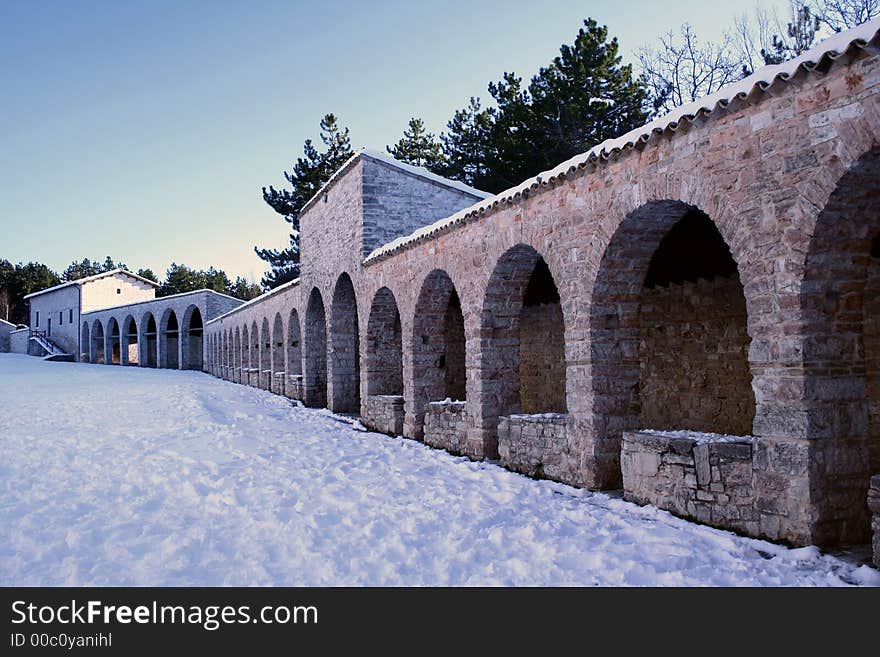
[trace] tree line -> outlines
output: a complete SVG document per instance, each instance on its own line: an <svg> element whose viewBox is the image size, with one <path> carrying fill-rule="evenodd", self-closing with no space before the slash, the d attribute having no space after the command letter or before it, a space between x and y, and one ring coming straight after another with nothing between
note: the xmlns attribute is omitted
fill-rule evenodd
<svg viewBox="0 0 880 657"><path fill-rule="evenodd" d="M205 270L199 270L182 264L172 263L165 273L165 278L161 281L151 269L145 268L134 270L108 256L103 261L86 259L74 261L59 274L44 264L35 262L13 264L8 260L0 258L0 318L15 324L28 324L28 304L23 298L27 295L63 283L72 281L121 268L132 272L144 278L160 284L155 296L160 297L203 289L208 289L244 300L249 300L264 292L260 285L239 275L233 280L222 270L211 267Z"/></svg>
<svg viewBox="0 0 880 657"><path fill-rule="evenodd" d="M398 141L386 149L395 159L496 194L597 145L607 139L617 137L676 107L700 99L766 65L780 63L803 53L824 35L848 29L880 15L880 0L791 0L784 11L769 10L758 4L752 12L740 14L718 42L701 40L689 23L664 35L657 44L637 50L638 73L621 59L619 41L593 19L586 19L571 44L560 45L559 53L527 81L516 73L504 72L500 80L488 83L489 104L474 96L450 118L443 133L431 133L421 118L412 116ZM332 112L321 119L318 146L309 138L290 171L283 174L290 188L262 187L262 199L290 226L289 245L282 249L254 247L256 254L272 268L262 279L263 286L270 289L299 277L299 214L303 206L353 153L349 131Z"/></svg>

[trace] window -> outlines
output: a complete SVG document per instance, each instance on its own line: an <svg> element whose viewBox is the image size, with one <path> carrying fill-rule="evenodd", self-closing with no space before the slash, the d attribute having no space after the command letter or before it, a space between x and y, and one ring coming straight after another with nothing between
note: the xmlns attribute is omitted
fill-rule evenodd
<svg viewBox="0 0 880 657"><path fill-rule="evenodd" d="M63 325L63 311L59 311L59 326Z"/></svg>
<svg viewBox="0 0 880 657"><path fill-rule="evenodd" d="M47 336L51 337L51 317L47 317Z"/></svg>
<svg viewBox="0 0 880 657"><path fill-rule="evenodd" d="M73 309L70 309L69 312L69 323L73 323Z"/></svg>
<svg viewBox="0 0 880 657"><path fill-rule="evenodd" d="M40 326L40 315L39 311L35 311L35 325L38 329Z"/></svg>
<svg viewBox="0 0 880 657"><path fill-rule="evenodd" d="M118 295L121 294L121 290L122 289L118 288L117 287L116 292Z"/></svg>

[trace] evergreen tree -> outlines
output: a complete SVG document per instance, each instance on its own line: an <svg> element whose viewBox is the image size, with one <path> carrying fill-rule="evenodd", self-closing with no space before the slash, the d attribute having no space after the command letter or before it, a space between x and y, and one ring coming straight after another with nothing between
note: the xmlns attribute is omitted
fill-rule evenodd
<svg viewBox="0 0 880 657"><path fill-rule="evenodd" d="M352 154L348 127L341 129L334 114L327 114L320 122L320 137L325 149L319 152L311 140L305 140L303 157L298 158L291 173L285 171L284 175L292 189L276 189L272 186L262 189L264 201L278 213L291 227L289 246L283 249L270 249L254 247L256 254L271 266L271 271L263 277L262 284L270 289L297 278L300 270L299 231L299 213L306 202L312 198L330 177Z"/></svg>
<svg viewBox="0 0 880 657"><path fill-rule="evenodd" d="M617 137L645 123L650 115L649 96L643 80L633 76L632 65L622 65L617 38L608 39L607 27L598 25L594 19L586 19L572 45L562 45L558 56L532 78L527 90L521 89L521 79L506 73L503 81L489 87L499 107L493 135L494 158L490 158L491 168L498 182L508 186L548 169L610 138Z"/></svg>
<svg viewBox="0 0 880 657"><path fill-rule="evenodd" d="M778 64L798 56L811 47L820 28L820 21L819 16L812 13L809 7L802 5L795 9L791 21L787 23L786 28L787 38L776 34L773 35L771 46L760 51L765 64Z"/></svg>
<svg viewBox="0 0 880 657"><path fill-rule="evenodd" d="M110 271L120 268L127 269L127 266L123 263L116 263L111 256L107 256L102 263L97 260L91 261L88 257L78 262L74 261L66 268L62 274L62 278L66 281L72 281Z"/></svg>
<svg viewBox="0 0 880 657"><path fill-rule="evenodd" d="M438 173L452 179L458 180L474 187L491 191L488 186L489 165L488 160L491 148L491 139L494 120L494 109L483 109L479 98L471 97L468 106L457 111L447 125L448 132L440 135L445 161L442 168Z"/></svg>
<svg viewBox="0 0 880 657"><path fill-rule="evenodd" d="M243 277L238 276L232 284L226 289L226 294L245 301L249 301L263 293L261 286L255 282L249 281Z"/></svg>
<svg viewBox="0 0 880 657"><path fill-rule="evenodd" d="M205 278L204 273L190 268L182 264L172 263L167 270L165 279L156 293L156 297L163 297L198 290L204 288Z"/></svg>
<svg viewBox="0 0 880 657"><path fill-rule="evenodd" d="M149 268L141 268L135 273L139 276L148 280L158 283L159 280L155 273Z"/></svg>
<svg viewBox="0 0 880 657"><path fill-rule="evenodd" d="M24 300L24 296L53 286L62 282L60 277L46 265L34 262L13 264L6 260L0 260L0 316L10 322L16 324L29 324L29 304Z"/></svg>
<svg viewBox="0 0 880 657"><path fill-rule="evenodd" d="M414 117L409 120L408 129L403 131L403 136L393 147L386 146L387 151L396 159L402 162L416 166L423 167L435 172L439 172L443 170L445 160L441 143L435 138L434 134L427 132L423 119Z"/></svg>

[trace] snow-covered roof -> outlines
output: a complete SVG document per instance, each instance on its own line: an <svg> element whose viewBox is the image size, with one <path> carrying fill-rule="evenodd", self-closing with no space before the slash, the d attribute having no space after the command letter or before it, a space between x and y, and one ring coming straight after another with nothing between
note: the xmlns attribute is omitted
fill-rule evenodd
<svg viewBox="0 0 880 657"><path fill-rule="evenodd" d="M15 327L16 325L1 318L0 319L0 326L2 326Z"/></svg>
<svg viewBox="0 0 880 657"><path fill-rule="evenodd" d="M29 294L22 298L26 299L54 291L59 289L74 285L80 285L97 280L102 278L120 274L130 277L158 288L160 284L140 276L122 268L117 268L109 271L67 282L42 290Z"/></svg>
<svg viewBox="0 0 880 657"><path fill-rule="evenodd" d="M764 92L777 82L788 82L801 71L811 71L856 49L877 48L880 17L850 30L833 35L792 60L780 64L765 66L749 76L706 97L679 107L656 119L619 137L604 141L593 148L492 197L471 206L380 247L368 255L364 262L368 263L386 256L410 245L435 236L472 217L485 214L504 204L515 203L539 188L553 185L568 175L593 163L607 160L622 151L633 148L668 130L675 131L680 126L726 108L734 101L750 99Z"/></svg>
<svg viewBox="0 0 880 657"><path fill-rule="evenodd" d="M354 153L328 180L302 207L300 214L305 213L316 201L320 197L359 160L364 158L383 163L404 172L431 182L454 189L480 199L491 198L491 194L469 186L461 182L445 178L434 173L423 167L418 167L401 162L381 152L367 149L363 149Z"/></svg>
<svg viewBox="0 0 880 657"><path fill-rule="evenodd" d="M213 323L242 310L250 306L260 302L283 291L298 285L300 280L298 278L283 284L264 293L255 298L243 303L235 308L206 322L206 325Z"/></svg>
<svg viewBox="0 0 880 657"><path fill-rule="evenodd" d="M86 315L100 313L110 310L151 303L158 303L167 300L193 295L207 293L243 303L241 300L235 297L206 288L201 289L148 299L120 304L116 306L103 307L83 313L81 314L84 318Z"/></svg>

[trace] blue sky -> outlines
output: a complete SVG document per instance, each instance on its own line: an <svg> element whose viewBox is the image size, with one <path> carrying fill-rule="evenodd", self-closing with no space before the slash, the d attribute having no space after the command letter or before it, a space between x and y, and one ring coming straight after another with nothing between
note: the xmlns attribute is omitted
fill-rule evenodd
<svg viewBox="0 0 880 657"><path fill-rule="evenodd" d="M751 9L755 2L697 3L691 1L550 3L516 0L427 3L411 2L89 2L29 0L0 0L0 222L4 229L0 259L41 261L61 271L72 259L114 257L134 268L151 266L160 276L172 261L200 268L214 265L234 275L259 278L264 269L252 246L283 246L287 240L286 224L261 200L260 187L284 184L282 173L300 154L304 138L316 138L319 118L332 110L351 128L353 146L381 149L398 139L410 116L422 116L433 131L440 132L453 112L475 94L487 99L486 85L508 69L528 77L555 55L560 44L571 42L585 16L593 16L619 38L625 57L687 20L704 36L716 38L738 13Z"/></svg>

